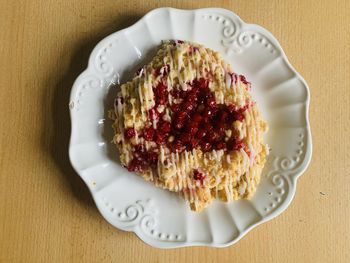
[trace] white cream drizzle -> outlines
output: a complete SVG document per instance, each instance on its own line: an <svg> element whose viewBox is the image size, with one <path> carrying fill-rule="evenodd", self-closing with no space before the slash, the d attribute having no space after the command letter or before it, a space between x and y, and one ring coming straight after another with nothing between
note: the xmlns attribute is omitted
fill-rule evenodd
<svg viewBox="0 0 350 263"><path fill-rule="evenodd" d="M244 122L239 128L239 133L240 139L250 139L247 145L250 152L250 158L242 148L238 153L242 158L237 160L229 154L225 154L223 150L214 150L208 153L203 154L201 151L194 149L191 152L185 151L181 153L165 153L165 149L162 145L159 149L159 157L157 171L160 178L163 170L162 167L171 167L176 172L168 179L174 181L173 188L174 191L183 191L185 198L191 201L198 202L199 198L196 187L193 183L198 184L188 176L193 170L202 167L209 177L215 178L214 187L224 182L223 188L226 194L228 201L232 199L236 190L242 195L245 193L247 185L250 186L250 179L249 174L250 166L255 165L255 157L260 153L255 150L261 139L259 121L255 119L255 114L251 114L251 123L248 128ZM198 45L198 51L194 50L189 54L186 46L186 51L180 49L176 50L171 45L166 46L165 51L165 55L162 60L164 65L169 65L169 74L166 80L168 93L169 104L181 102L173 99L170 93L177 81L184 91L187 89L187 83L199 76L205 76L207 71L212 72L214 77L220 74L221 87L210 83L210 90L215 91L217 103L226 103L224 99L228 98L237 105L242 106L249 95L246 91L245 86L237 75L236 82L231 79L230 70L226 71L229 67L222 61L215 63L218 59L211 52ZM149 109L153 108L155 104L152 86L154 79L153 73L146 67L143 68L138 76L137 85L138 98L141 104L141 107L132 104L131 116L135 127L135 125L139 120L136 114L136 110L140 111L141 115L141 120L144 121ZM124 133L123 118L126 114L125 109L125 104L118 103L115 108L116 120L118 129L121 134L122 145L124 145ZM225 161L229 167L236 166L234 173L237 178L234 178L233 174L227 170L218 172ZM128 163L131 158L129 147L122 146L122 153L125 157L125 162ZM170 109L166 108L163 120L167 121L171 121ZM124 99L133 95L127 90L122 88L122 95ZM246 180L234 187L234 182L239 182L242 174ZM145 141L145 146L148 151L151 147L149 142ZM157 118L152 123L153 128L157 129ZM139 142L139 134L136 128L136 142ZM185 69L184 59L187 59L187 69ZM165 67L160 70L161 74L165 69ZM214 73L216 70L220 70L218 74ZM168 161L167 165L164 164L165 160ZM251 133L247 133L248 129ZM206 182L210 180L206 178ZM158 109L161 111L165 109Z"/></svg>

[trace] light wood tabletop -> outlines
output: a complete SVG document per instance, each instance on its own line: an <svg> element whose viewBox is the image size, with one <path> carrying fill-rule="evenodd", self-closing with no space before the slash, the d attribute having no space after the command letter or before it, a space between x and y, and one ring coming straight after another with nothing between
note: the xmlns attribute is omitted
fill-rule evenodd
<svg viewBox="0 0 350 263"><path fill-rule="evenodd" d="M1 133L0 164L0 262L350 262L350 101L350 1L321 1L315 0L301 1L227 1L221 0L191 1L77 0L23 0L19 1L0 1L0 129ZM86 66L89 53L99 40L111 33L131 25L147 12L161 5L187 9L203 7L222 7L232 10L247 22L259 24L271 31L280 42L291 62L309 84L311 91L310 117L313 137L313 156L310 166L299 181L295 198L289 208L278 217L254 229L235 245L223 249L196 247L166 250L156 249L145 244L133 234L115 229L104 220L97 210L85 185L71 167L67 152L70 133L70 122L67 104L73 81Z"/></svg>

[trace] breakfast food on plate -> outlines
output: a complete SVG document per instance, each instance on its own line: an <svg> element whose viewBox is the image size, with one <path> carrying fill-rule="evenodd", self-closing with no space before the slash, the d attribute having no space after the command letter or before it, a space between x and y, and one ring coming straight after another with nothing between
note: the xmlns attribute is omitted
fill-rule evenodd
<svg viewBox="0 0 350 263"><path fill-rule="evenodd" d="M260 180L260 176L268 153L268 148L263 142L263 134L267 129L267 125L262 119L256 104L250 94L251 85L244 76L235 74L230 65L221 58L220 54L201 45L177 40L179 41L164 41L153 60L138 71L132 80L122 85L116 99L114 108L109 115L114 121L113 126L115 133L113 141L118 147L122 165L158 186L180 194L188 201L192 210L201 211L216 198L226 201L244 198L249 198L253 195Z"/></svg>

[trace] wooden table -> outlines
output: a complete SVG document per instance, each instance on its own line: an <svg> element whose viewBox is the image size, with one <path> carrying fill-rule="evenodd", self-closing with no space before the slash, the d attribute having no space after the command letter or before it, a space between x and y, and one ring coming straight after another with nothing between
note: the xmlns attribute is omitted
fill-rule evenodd
<svg viewBox="0 0 350 263"><path fill-rule="evenodd" d="M0 8L0 128L1 133L0 164L0 262L340 262L350 262L350 139L350 1L258 1L195 1L131 1L109 0L95 1L24 0L20 1L2 1ZM311 89L311 106L310 113L313 136L314 150L312 161L308 169L299 181L296 197L290 207L279 217L256 228L234 246L222 249L198 247L167 250L155 249L143 243L133 234L114 229L100 216L85 186L70 166L67 153L70 125L67 103L73 81L86 66L89 53L98 41L109 34L132 24L148 11L159 6L171 6L181 8L194 8L212 6L224 7L233 10L247 22L257 23L269 29L281 43L291 62L307 81Z"/></svg>

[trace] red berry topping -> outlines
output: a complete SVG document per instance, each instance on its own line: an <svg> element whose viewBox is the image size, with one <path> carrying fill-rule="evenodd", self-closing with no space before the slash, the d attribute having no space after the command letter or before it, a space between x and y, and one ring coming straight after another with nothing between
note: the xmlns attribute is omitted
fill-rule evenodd
<svg viewBox="0 0 350 263"><path fill-rule="evenodd" d="M239 150L244 147L244 145L243 141L238 139L233 138L227 141L227 149L230 151L234 151Z"/></svg>
<svg viewBox="0 0 350 263"><path fill-rule="evenodd" d="M188 143L191 139L191 137L186 133L181 133L179 137L179 139L183 144Z"/></svg>
<svg viewBox="0 0 350 263"><path fill-rule="evenodd" d="M158 144L162 144L165 142L165 138L166 139L164 134L160 133L156 133L155 136L155 142Z"/></svg>
<svg viewBox="0 0 350 263"><path fill-rule="evenodd" d="M130 171L135 172L141 172L142 170L143 164L141 160L137 159L133 158L135 159L132 159L128 165L127 169Z"/></svg>
<svg viewBox="0 0 350 263"><path fill-rule="evenodd" d="M204 89L208 88L208 80L204 79L205 78L201 78L197 80L194 80L194 81L193 85L199 87L200 89Z"/></svg>
<svg viewBox="0 0 350 263"><path fill-rule="evenodd" d="M198 129L198 123L192 122L188 124L187 130L190 135L195 135L197 133Z"/></svg>
<svg viewBox="0 0 350 263"><path fill-rule="evenodd" d="M171 128L171 124L168 122L165 121L161 122L159 126L159 130L160 132L165 134L170 132Z"/></svg>
<svg viewBox="0 0 350 263"><path fill-rule="evenodd" d="M124 134L125 138L129 139L135 136L136 132L135 134L135 129L133 128L127 128L124 132Z"/></svg>
<svg viewBox="0 0 350 263"><path fill-rule="evenodd" d="M178 104L172 104L170 107L173 113L175 113L179 111L180 109L180 105Z"/></svg>
<svg viewBox="0 0 350 263"><path fill-rule="evenodd" d="M198 139L203 139L201 138L205 137L206 133L206 130L202 129L198 130L198 131L196 135Z"/></svg>
<svg viewBox="0 0 350 263"><path fill-rule="evenodd" d="M195 138L192 138L190 142L192 148L196 148L199 143L199 140Z"/></svg>
<svg viewBox="0 0 350 263"><path fill-rule="evenodd" d="M249 154L249 150L242 140L239 140L234 137L227 139L225 130L231 130L231 134L235 134L232 123L237 120L243 121L245 117L244 113L250 104L240 108L235 105L218 104L215 99L215 94L209 88L209 79L200 78L195 80L191 83L186 83L187 89L183 90L178 86L173 87L170 93L173 102L170 106L168 103L168 88L163 78L153 89L155 104L153 108L148 111L150 121L158 120L156 130L151 126L144 128L140 134L146 141L152 141L157 145L147 149L142 145L134 145L133 157L128 166L128 170L138 172L147 167L156 167L158 162L159 145L166 145L173 152L181 152L185 150L190 151L195 148L199 148L204 152L208 152L214 150L222 150L235 151L243 149ZM163 120L164 112L161 113L157 111L159 105L167 105L170 109L171 122ZM198 170L194 170L193 175L194 180L198 180L202 183L206 175ZM130 139L134 137L136 133L134 128L129 128L125 130L125 138ZM155 71L158 74L168 74L170 67L167 65ZM238 79L244 83L248 83L244 77L233 74L231 76L234 81Z"/></svg>
<svg viewBox="0 0 350 263"><path fill-rule="evenodd" d="M216 106L216 102L214 97L211 97L207 98L207 102L206 100L207 105L211 108L215 108Z"/></svg>
<svg viewBox="0 0 350 263"><path fill-rule="evenodd" d="M143 136L145 139L146 140L151 141L153 138L153 136L155 132L153 128L151 127L147 128L146 127L143 131Z"/></svg>
<svg viewBox="0 0 350 263"><path fill-rule="evenodd" d="M225 149L226 147L226 146L225 142L218 142L216 145L216 149L221 150L221 149Z"/></svg>
<svg viewBox="0 0 350 263"><path fill-rule="evenodd" d="M157 153L151 152L152 153L148 153L146 157L147 161L152 165L150 166L154 166L156 165L158 161L158 157Z"/></svg>
<svg viewBox="0 0 350 263"><path fill-rule="evenodd" d="M200 123L202 119L202 118L201 114L197 113L196 113L191 117L191 121L195 123Z"/></svg>
<svg viewBox="0 0 350 263"><path fill-rule="evenodd" d="M203 174L205 173L199 171L196 169L194 170L193 171L193 179L197 181L200 181L201 185L203 185L203 181L205 180L206 174Z"/></svg>
<svg viewBox="0 0 350 263"><path fill-rule="evenodd" d="M205 142L201 144L201 149L205 152L207 152L211 150L212 149L212 145L208 142Z"/></svg>
<svg viewBox="0 0 350 263"><path fill-rule="evenodd" d="M182 142L179 140L175 141L174 140L174 144L173 142L171 149L172 147L173 152L179 151L179 152L183 150L184 147Z"/></svg>
<svg viewBox="0 0 350 263"><path fill-rule="evenodd" d="M194 104L192 102L186 101L188 102L185 102L183 106L183 110L187 111L185 112L191 112L194 108Z"/></svg>

